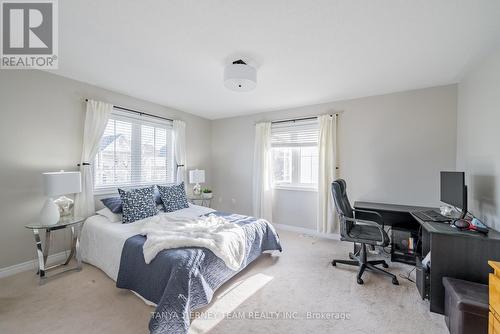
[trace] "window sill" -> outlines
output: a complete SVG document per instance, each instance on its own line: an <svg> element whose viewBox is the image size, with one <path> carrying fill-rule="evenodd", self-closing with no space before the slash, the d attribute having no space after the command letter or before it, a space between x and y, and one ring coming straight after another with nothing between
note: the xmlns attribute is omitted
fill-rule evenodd
<svg viewBox="0 0 500 334"><path fill-rule="evenodd" d="M118 195L118 190L117 192L118 187L113 187L115 188L102 188L94 189L94 195Z"/></svg>
<svg viewBox="0 0 500 334"><path fill-rule="evenodd" d="M319 190L315 187L308 187L294 186L280 185L276 185L272 187L274 188L272 189L277 190L296 191L315 192L316 192Z"/></svg>

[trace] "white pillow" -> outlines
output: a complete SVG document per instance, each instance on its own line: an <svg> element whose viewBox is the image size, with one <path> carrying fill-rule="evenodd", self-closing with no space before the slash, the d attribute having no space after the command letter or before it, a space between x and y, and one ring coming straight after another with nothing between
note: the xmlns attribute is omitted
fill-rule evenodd
<svg viewBox="0 0 500 334"><path fill-rule="evenodd" d="M96 212L96 214L100 215L107 218L110 222L115 223L120 223L122 220L122 214L116 214L112 212L109 208L105 207L104 208Z"/></svg>

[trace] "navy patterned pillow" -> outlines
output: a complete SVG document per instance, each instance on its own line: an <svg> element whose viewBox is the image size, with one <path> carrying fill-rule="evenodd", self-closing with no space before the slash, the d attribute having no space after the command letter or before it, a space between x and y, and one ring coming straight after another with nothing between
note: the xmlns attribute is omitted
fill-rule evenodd
<svg viewBox="0 0 500 334"><path fill-rule="evenodd" d="M189 206L186 196L185 188L184 185L184 181L180 184L171 186L157 186L162 200L165 207L165 212L171 212L179 210L184 208L188 208Z"/></svg>
<svg viewBox="0 0 500 334"><path fill-rule="evenodd" d="M117 214L121 214L123 209L122 205L122 201L121 198L116 196L117 197L113 197L105 198L101 199L101 201L105 207L106 207L114 213Z"/></svg>
<svg viewBox="0 0 500 334"><path fill-rule="evenodd" d="M154 186L129 190L118 189L119 194L123 204L123 223L131 223L135 221L156 215L158 212L155 201L154 190Z"/></svg>

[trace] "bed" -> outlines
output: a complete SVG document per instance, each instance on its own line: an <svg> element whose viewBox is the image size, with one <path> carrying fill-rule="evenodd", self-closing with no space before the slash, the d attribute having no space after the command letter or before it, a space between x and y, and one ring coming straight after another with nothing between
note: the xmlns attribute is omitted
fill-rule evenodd
<svg viewBox="0 0 500 334"><path fill-rule="evenodd" d="M99 215L94 215L87 219L82 230L80 241L80 247L83 261L95 266L105 272L109 277L115 281L117 280L123 246L127 239L138 234L144 224L144 221L138 221L130 224L112 223L106 217ZM193 218L214 212L216 211L206 207L190 204L188 208L165 214L177 217Z"/></svg>
<svg viewBox="0 0 500 334"><path fill-rule="evenodd" d="M147 237L139 234L146 220L141 220L130 224L112 223L105 217L97 215L88 218L83 227L80 241L82 260L101 269L112 279L117 282L117 287L131 290L149 304L157 306L149 323L150 333L188 333L190 321L190 312L206 305L211 301L214 291L266 251L282 251L279 238L272 225L265 221L242 215L223 213L204 207L190 204L188 208L169 213L161 213L171 217L194 218L210 214L220 216L241 226L246 236L246 254L241 268L236 271L230 270L223 261L206 248L178 248L161 251L149 265L145 263L142 247Z"/></svg>

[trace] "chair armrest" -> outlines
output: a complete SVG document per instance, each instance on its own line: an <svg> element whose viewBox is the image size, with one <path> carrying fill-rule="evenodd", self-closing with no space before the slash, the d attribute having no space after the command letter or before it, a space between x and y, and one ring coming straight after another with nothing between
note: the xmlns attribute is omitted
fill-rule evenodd
<svg viewBox="0 0 500 334"><path fill-rule="evenodd" d="M377 227L381 235L382 240L384 240L384 222L382 217L381 214L375 211L357 209L353 209L355 217L353 222L355 223L355 224L359 222L359 223L373 226ZM361 213L366 215L371 216L372 219L368 220L368 218L366 219L360 219L356 218L356 213Z"/></svg>
<svg viewBox="0 0 500 334"><path fill-rule="evenodd" d="M380 232L381 240L384 240L384 225L374 221L358 219L354 218L346 217L344 216L343 218L347 221L351 222L356 225L368 225L376 227L379 231Z"/></svg>
<svg viewBox="0 0 500 334"><path fill-rule="evenodd" d="M371 216L376 219L369 219L369 221L371 221L375 222L380 225L384 228L384 222L382 217L381 214L375 211L363 210L357 209L353 209L356 218L356 213L361 213L371 215ZM368 221L368 219L364 219L362 220Z"/></svg>
<svg viewBox="0 0 500 334"><path fill-rule="evenodd" d="M381 225L377 222L369 220L359 219L354 218L344 217L345 220L353 223L356 224L361 223L359 224L374 226L379 228L380 229L381 229Z"/></svg>

